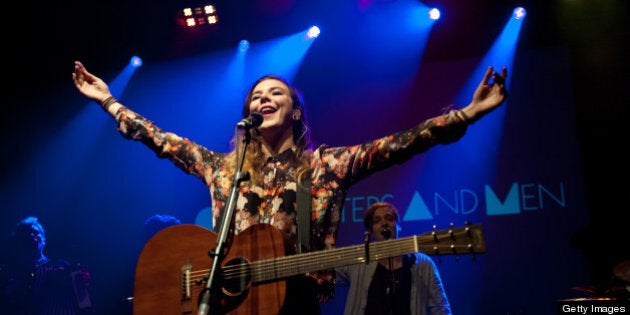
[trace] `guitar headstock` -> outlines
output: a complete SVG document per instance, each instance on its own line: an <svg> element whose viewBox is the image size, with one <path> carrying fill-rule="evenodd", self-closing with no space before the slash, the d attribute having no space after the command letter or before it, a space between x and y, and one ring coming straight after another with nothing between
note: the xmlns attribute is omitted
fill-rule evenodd
<svg viewBox="0 0 630 315"><path fill-rule="evenodd" d="M465 226L456 227L451 223L451 228L439 230L434 226L434 231L424 233L418 236L418 245L423 248L423 252L430 255L452 255L471 254L486 253L486 248L482 225L480 224L471 224L467 222Z"/></svg>

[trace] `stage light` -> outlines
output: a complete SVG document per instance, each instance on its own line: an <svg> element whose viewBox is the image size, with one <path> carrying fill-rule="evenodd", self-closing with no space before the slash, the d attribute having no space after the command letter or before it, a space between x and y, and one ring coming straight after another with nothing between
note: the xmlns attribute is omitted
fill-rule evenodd
<svg viewBox="0 0 630 315"><path fill-rule="evenodd" d="M320 31L319 27L316 26L312 26L308 31L306 35L308 39L311 39L319 37Z"/></svg>
<svg viewBox="0 0 630 315"><path fill-rule="evenodd" d="M248 51L250 45L249 41L245 40L241 40L239 43L239 51L244 52Z"/></svg>
<svg viewBox="0 0 630 315"><path fill-rule="evenodd" d="M132 56L130 60L130 65L134 67L135 68L141 67L143 62L141 58L137 56Z"/></svg>
<svg viewBox="0 0 630 315"><path fill-rule="evenodd" d="M439 10L440 9L434 8L429 11L429 18L432 20L438 20L440 18L441 14Z"/></svg>
<svg viewBox="0 0 630 315"><path fill-rule="evenodd" d="M518 20L524 18L526 15L526 10L522 7L518 7L514 9L513 13L514 18Z"/></svg>
<svg viewBox="0 0 630 315"><path fill-rule="evenodd" d="M177 15L177 20L182 24L189 27L194 27L202 25L213 25L218 23L219 19L216 7L210 4L191 7L187 7L180 10Z"/></svg>

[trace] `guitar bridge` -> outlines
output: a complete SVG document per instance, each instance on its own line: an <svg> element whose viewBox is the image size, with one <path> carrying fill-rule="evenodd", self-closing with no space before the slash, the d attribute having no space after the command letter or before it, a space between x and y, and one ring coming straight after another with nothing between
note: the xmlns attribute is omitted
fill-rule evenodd
<svg viewBox="0 0 630 315"><path fill-rule="evenodd" d="M192 264L189 262L185 264L184 264L181 269L181 299L184 300L189 300L192 298L191 277Z"/></svg>

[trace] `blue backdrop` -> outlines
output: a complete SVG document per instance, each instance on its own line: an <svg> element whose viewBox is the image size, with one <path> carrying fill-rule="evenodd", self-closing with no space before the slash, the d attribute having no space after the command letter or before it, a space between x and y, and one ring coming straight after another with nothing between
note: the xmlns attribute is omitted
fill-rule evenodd
<svg viewBox="0 0 630 315"><path fill-rule="evenodd" d="M555 314L555 300L576 296L571 287L588 283L584 257L571 244L571 236L586 225L587 219L578 149L567 53L562 47L517 52L510 74L510 96L502 108L470 127L467 135L457 143L436 148L366 179L352 188L346 200L338 246L362 243L361 216L370 203L383 199L397 205L403 216L402 236L419 234L468 221L483 224L488 252L478 256L435 256L455 314ZM49 230L48 254L83 262L93 273L92 295L99 314L124 314L132 309L124 299L132 295L135 263L144 242L141 229L145 219L153 213L169 213L185 222L210 226L208 188L140 144L120 138L112 119L73 90L68 77L68 88L46 99L57 109L69 103L86 104L80 109L26 135L29 155L19 157L0 188L0 200L7 211L2 211L2 231L8 231L15 222L26 215L37 215ZM373 63L367 58L330 58L332 46L315 45L295 73L294 82L303 92L315 142L341 146L369 140L415 125L423 119L440 113L452 102L465 106L467 101L454 98L468 81L481 79L473 75L481 60L475 59L420 64L421 56ZM214 150L227 151L233 127L238 120L244 89L221 90L225 68L221 67L223 57L213 54L157 64L147 64L136 71L119 99L164 128L190 138ZM339 287L335 301L323 306L326 314L338 314L343 306L345 291ZM116 74L99 74L110 81ZM243 81L253 80L254 72Z"/></svg>

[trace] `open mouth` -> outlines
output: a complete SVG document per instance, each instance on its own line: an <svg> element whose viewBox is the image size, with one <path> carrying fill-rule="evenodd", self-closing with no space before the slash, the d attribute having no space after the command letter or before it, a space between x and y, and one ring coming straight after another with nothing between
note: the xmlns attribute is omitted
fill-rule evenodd
<svg viewBox="0 0 630 315"><path fill-rule="evenodd" d="M261 106L260 112L263 116L272 114L276 112L277 110L277 109L270 106L263 106L262 108Z"/></svg>

